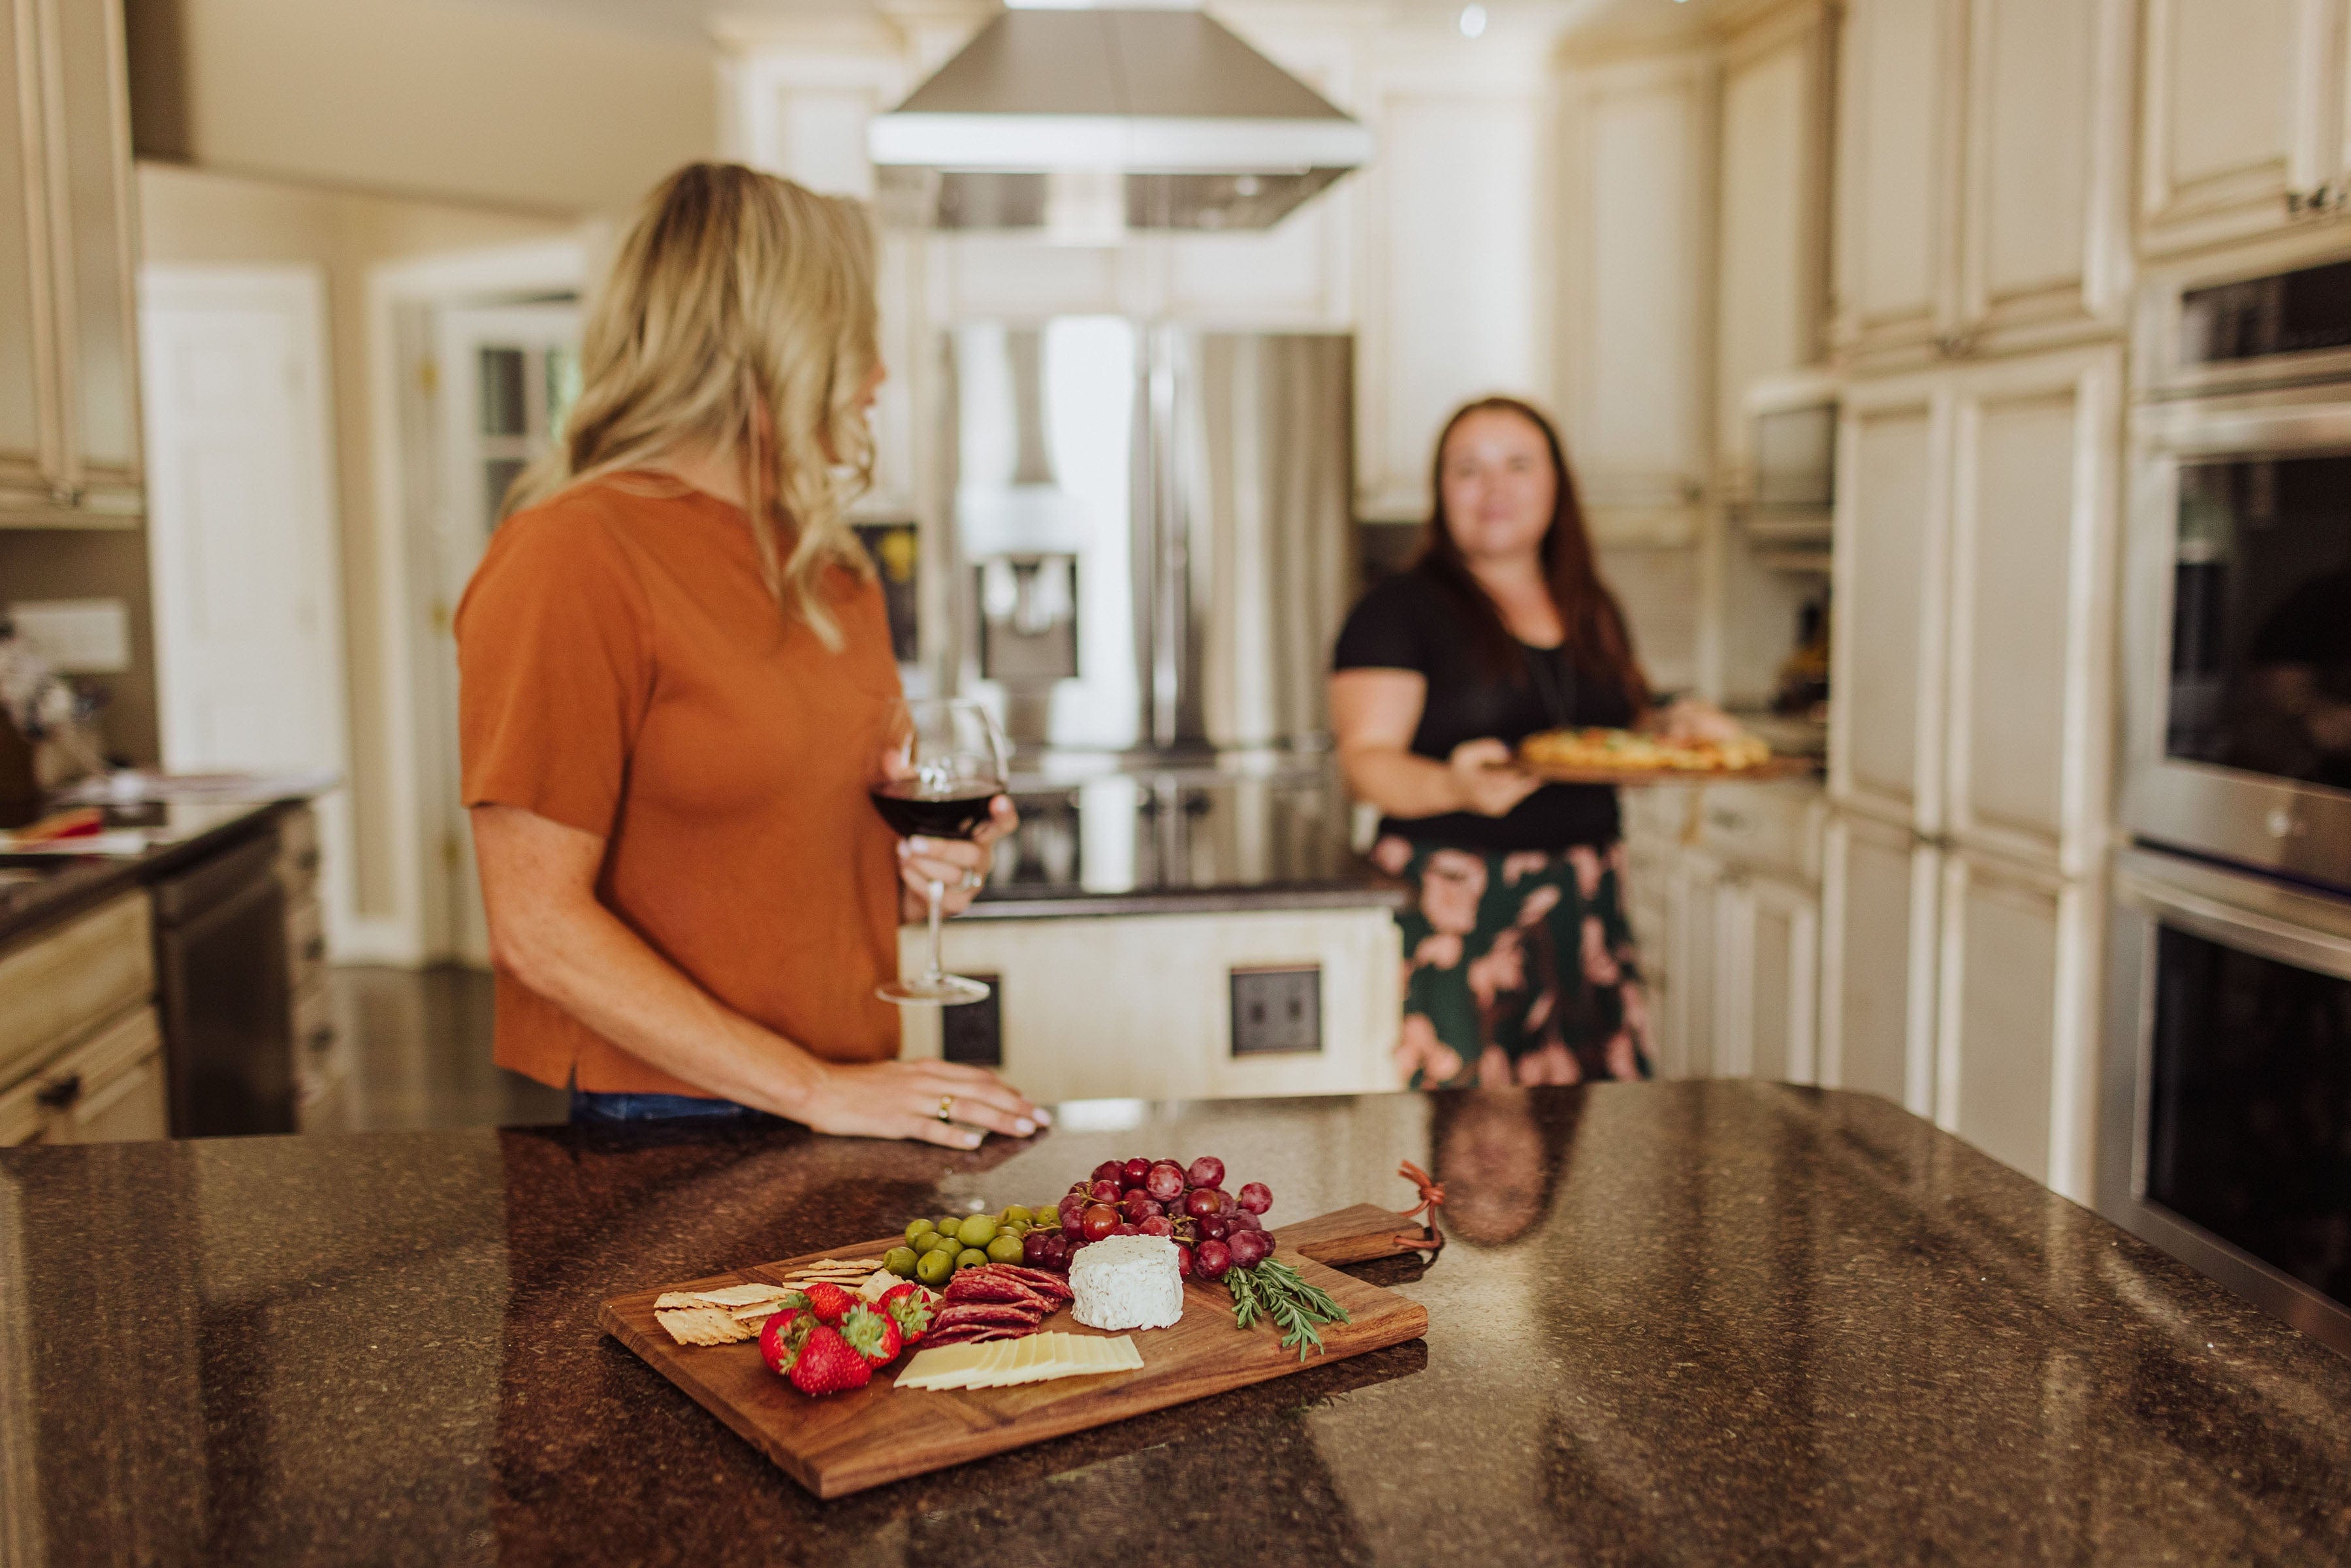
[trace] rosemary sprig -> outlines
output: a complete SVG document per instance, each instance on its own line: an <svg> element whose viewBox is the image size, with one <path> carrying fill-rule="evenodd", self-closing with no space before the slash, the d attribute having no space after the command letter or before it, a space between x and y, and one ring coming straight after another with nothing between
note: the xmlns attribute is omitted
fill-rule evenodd
<svg viewBox="0 0 2351 1568"><path fill-rule="evenodd" d="M1262 1316L1284 1332L1281 1343L1285 1349L1296 1347L1300 1361L1323 1348L1317 1323L1351 1322L1348 1312L1323 1291L1307 1281L1291 1266L1269 1259L1250 1269L1229 1269L1224 1279L1234 1303L1237 1328L1249 1329Z"/></svg>

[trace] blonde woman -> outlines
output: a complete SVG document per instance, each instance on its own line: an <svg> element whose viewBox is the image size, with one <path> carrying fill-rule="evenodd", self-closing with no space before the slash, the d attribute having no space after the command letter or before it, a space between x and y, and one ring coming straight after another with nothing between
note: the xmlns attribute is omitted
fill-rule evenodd
<svg viewBox="0 0 2351 1568"><path fill-rule="evenodd" d="M495 1059L544 1082L572 1086L574 1120L737 1119L768 1113L827 1132L977 1146L986 1133L1033 1134L1046 1113L984 1069L896 1060L898 1019L874 986L895 973L896 926L934 881L962 908L1014 816L1004 800L975 843L894 839L867 800L867 774L902 700L881 593L841 509L871 471L867 412L884 372L876 347L871 229L860 207L741 167L693 164L652 193L623 242L583 333L582 387L558 452L523 476L458 612L463 768L497 977Z"/></svg>

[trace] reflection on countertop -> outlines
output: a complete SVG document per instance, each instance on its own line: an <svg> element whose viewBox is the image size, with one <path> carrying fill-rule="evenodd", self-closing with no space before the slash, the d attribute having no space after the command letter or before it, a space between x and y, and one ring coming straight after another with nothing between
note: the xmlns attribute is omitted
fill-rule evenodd
<svg viewBox="0 0 2351 1568"><path fill-rule="evenodd" d="M960 1155L923 1145L816 1138L795 1128L629 1136L568 1129L155 1144L0 1153L0 1542L52 1564L99 1562L1218 1563L1284 1556L1328 1563L2304 1561L2339 1557L2351 1485L2351 1364L2110 1226L1876 1097L1725 1081L1468 1093L1212 1103L1073 1103L1050 1135ZM1371 1265L1366 1273L1428 1307L1426 1340L847 1499L820 1504L594 1326L604 1296L890 1232L910 1216L1046 1197L1108 1155L1218 1155L1275 1192L1274 1224L1359 1202L1409 1203L1395 1162L1413 1158L1447 1185L1451 1243L1432 1263Z"/></svg>
<svg viewBox="0 0 2351 1568"><path fill-rule="evenodd" d="M1352 807L1333 768L1324 757L1231 755L1145 767L1123 758L1064 755L1038 758L1017 768L1010 785L1023 826L997 850L997 870L966 919L1199 910L1391 905L1403 902L1403 886L1369 865L1351 846Z"/></svg>

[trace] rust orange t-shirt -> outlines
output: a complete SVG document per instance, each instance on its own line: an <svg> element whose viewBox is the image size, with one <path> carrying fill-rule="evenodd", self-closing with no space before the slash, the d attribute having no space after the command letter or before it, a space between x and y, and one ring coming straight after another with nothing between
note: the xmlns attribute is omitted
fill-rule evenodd
<svg viewBox="0 0 2351 1568"><path fill-rule="evenodd" d="M829 1061L875 1061L897 1054L898 1020L873 988L896 973L897 887L893 838L866 797L867 772L901 689L879 586L843 570L827 585L844 645L830 651L799 617L786 617L764 583L747 514L725 502L643 475L585 485L509 518L498 528L457 612L464 801L511 805L607 840L598 898L660 954L721 1002ZM625 1052L504 972L496 975L495 1061L540 1082L599 1092L707 1093Z"/></svg>

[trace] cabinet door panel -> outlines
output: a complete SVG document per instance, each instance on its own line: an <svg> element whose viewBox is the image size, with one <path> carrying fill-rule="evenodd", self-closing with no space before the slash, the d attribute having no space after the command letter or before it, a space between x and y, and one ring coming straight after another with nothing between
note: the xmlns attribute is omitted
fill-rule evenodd
<svg viewBox="0 0 2351 1568"><path fill-rule="evenodd" d="M1814 24L1761 51L1727 63L1722 85L1719 142L1720 193L1716 339L1719 455L1738 471L1735 485L1750 484L1744 398L1757 381L1814 363L1820 355L1825 288L1826 107L1823 102L1822 24Z"/></svg>
<svg viewBox="0 0 2351 1568"><path fill-rule="evenodd" d="M1980 371L1961 386L1957 420L1949 700L1953 714L1948 790L1952 831L1959 841L2085 872L2102 841L2106 761L2103 716L2109 674L2111 541L2119 434L2115 422L2119 371L2109 354Z"/></svg>
<svg viewBox="0 0 2351 1568"><path fill-rule="evenodd" d="M1722 888L1717 927L1716 1024L1718 1069L1769 1082L1812 1082L1814 1078L1814 1010L1817 990L1819 900L1811 888L1770 878L1741 876Z"/></svg>
<svg viewBox="0 0 2351 1568"><path fill-rule="evenodd" d="M19 30L20 10L0 6L0 212L7 220L0 228L0 481L47 488L46 465L54 458L55 438L45 393L53 361L47 282L48 230L37 167L27 162L27 151L39 143L38 47L29 30Z"/></svg>
<svg viewBox="0 0 2351 1568"><path fill-rule="evenodd" d="M2119 314L2127 72L2121 39L2129 12L2124 0L1973 0L1967 200L1960 309L1970 330L2108 323Z"/></svg>
<svg viewBox="0 0 2351 1568"><path fill-rule="evenodd" d="M1825 1085L1880 1093L1923 1115L1932 1108L1932 1027L1936 959L1937 853L1898 831L1843 817L1832 820L1828 833L1822 996L1820 1082Z"/></svg>
<svg viewBox="0 0 2351 1568"><path fill-rule="evenodd" d="M1863 352L1923 342L1947 328L1945 257L1953 217L1951 108L1946 88L1952 9L1949 0L1852 0L1846 10L1841 83L1838 246L1835 287L1840 340Z"/></svg>
<svg viewBox="0 0 2351 1568"><path fill-rule="evenodd" d="M2325 133L2330 40L2341 0L2147 0L2141 92L2140 208L2143 244L2151 250L2173 250L2279 227L2290 220L2283 196L2325 178Z"/></svg>
<svg viewBox="0 0 2351 1568"><path fill-rule="evenodd" d="M109 0L46 0L53 34L57 101L49 114L52 131L63 139L49 165L62 180L62 192L52 192L51 210L63 223L58 267L70 284L60 295L70 303L65 382L80 474L99 482L136 483L139 434L132 309L128 183L131 163L119 5Z"/></svg>
<svg viewBox="0 0 2351 1568"><path fill-rule="evenodd" d="M1921 388L1873 403L1857 399L1848 405L1842 430L1836 527L1831 789L1833 798L1935 833L1940 830L1936 760L1939 751L1943 539L1948 493L1947 413L1940 401Z"/></svg>
<svg viewBox="0 0 2351 1568"><path fill-rule="evenodd" d="M2076 1199L2086 1198L2089 1143L2087 1077L2093 1069L2094 911L2090 887L1962 853L1946 862L1936 1121L2003 1162Z"/></svg>
<svg viewBox="0 0 2351 1568"><path fill-rule="evenodd" d="M1667 949L1662 1013L1659 1022L1659 1073L1667 1077L1708 1077L1724 1070L1716 1051L1720 869L1705 856L1685 852L1675 868L1668 904Z"/></svg>

